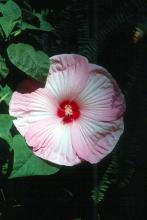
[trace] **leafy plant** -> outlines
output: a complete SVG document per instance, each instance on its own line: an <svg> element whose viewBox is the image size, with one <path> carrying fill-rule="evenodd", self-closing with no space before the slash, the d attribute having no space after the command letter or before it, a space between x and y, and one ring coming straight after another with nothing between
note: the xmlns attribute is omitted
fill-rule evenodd
<svg viewBox="0 0 147 220"><path fill-rule="evenodd" d="M117 153L113 154L112 158L101 179L98 185L94 187L95 188L91 191L92 195L91 195L95 203L97 204L103 200L105 195L105 194L111 185L112 183L113 185L116 181L116 177L118 174L119 168L119 164L117 154L115 154Z"/></svg>
<svg viewBox="0 0 147 220"><path fill-rule="evenodd" d="M9 1L0 2L0 38L2 49L0 52L0 103L1 107L0 112L0 148L4 150L7 147L4 147L4 140L7 144L9 153L14 157L8 158L2 163L0 159L0 171L3 176L9 173L8 177L11 178L23 176L42 175L49 175L57 172L60 169L52 165L32 154L31 150L29 149L22 136L13 131L13 118L7 114L8 110L8 106L12 93L14 85L11 79L20 78L24 75L31 77L37 80L44 80L48 74L49 64L49 58L47 54L42 50L35 49L31 44L23 42L24 35L29 36L27 30L30 30L32 32L36 31L43 32L49 32L54 31L53 27L50 23L46 21L46 18L48 11L37 12L30 7L28 8L18 5L14 0L7 0ZM36 19L39 25L33 24L33 19ZM6 169L11 169L8 173ZM10 162L13 166L9 167ZM4 154L0 151L2 156ZM21 39L21 34L23 36Z"/></svg>

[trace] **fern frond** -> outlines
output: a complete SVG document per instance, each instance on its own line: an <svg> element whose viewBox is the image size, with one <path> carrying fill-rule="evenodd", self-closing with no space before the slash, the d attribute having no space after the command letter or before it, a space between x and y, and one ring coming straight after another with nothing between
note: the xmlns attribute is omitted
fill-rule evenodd
<svg viewBox="0 0 147 220"><path fill-rule="evenodd" d="M97 185L99 186L94 187L94 188L91 192L92 194L91 195L95 203L97 204L103 200L106 192L110 187L112 183L113 183L117 180L115 179L118 172L118 158L116 154L117 153L113 154L112 158L107 168L102 177L102 179L101 179L99 184Z"/></svg>

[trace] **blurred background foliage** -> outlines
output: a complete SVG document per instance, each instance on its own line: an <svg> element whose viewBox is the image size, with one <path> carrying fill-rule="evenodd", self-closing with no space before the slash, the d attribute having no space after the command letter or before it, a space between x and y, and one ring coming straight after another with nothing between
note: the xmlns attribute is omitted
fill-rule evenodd
<svg viewBox="0 0 147 220"><path fill-rule="evenodd" d="M82 0L42 1L28 0L23 1L17 0L16 3L22 8L24 8L24 15L31 24L31 28L26 29L21 33L15 36L13 43L21 42L32 45L37 50L41 50L50 57L55 54L66 53L78 53L87 57L90 61L103 66L111 73L118 83L125 95L127 108L125 115L125 131L115 149L110 155L98 164L93 166L88 164L80 165L70 168L63 168L57 173L51 176L43 176L25 177L7 180L8 173L1 176L1 182L0 211L4 220L12 216L16 219L22 218L27 219L54 219L73 220L79 217L83 220L119 220L123 219L134 220L145 220L145 188L146 180L145 175L146 169L147 119L147 67L146 63L147 45L147 2L142 0L122 0L118 1L114 0ZM27 10L35 10L35 13L43 13L46 19L51 25L53 31L31 30L32 26L40 28L40 20L36 17L30 18L27 13ZM1 144L1 152L5 152L5 156L1 153L0 163L12 166L12 164L6 164L7 160L12 161L13 155L9 153L6 142L2 139ZM14 79L12 74L2 80L2 86L7 80L11 85L12 90L16 88L18 82L27 76L20 72L18 79ZM12 42L11 38L6 41L1 41L1 51ZM19 73L18 67L13 65L9 64L9 69ZM5 103L1 103L1 109L6 109ZM5 170L11 170L6 167Z"/></svg>

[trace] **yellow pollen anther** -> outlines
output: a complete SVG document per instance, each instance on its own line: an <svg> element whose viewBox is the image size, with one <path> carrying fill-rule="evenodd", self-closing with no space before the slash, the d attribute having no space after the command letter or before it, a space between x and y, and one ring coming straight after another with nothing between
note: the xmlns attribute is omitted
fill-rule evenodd
<svg viewBox="0 0 147 220"><path fill-rule="evenodd" d="M67 116L71 116L73 113L72 109L70 105L65 105L65 115Z"/></svg>

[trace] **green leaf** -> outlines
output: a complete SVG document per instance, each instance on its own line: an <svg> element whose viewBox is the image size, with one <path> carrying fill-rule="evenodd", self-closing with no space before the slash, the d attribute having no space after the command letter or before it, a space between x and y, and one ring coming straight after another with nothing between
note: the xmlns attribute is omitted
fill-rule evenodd
<svg viewBox="0 0 147 220"><path fill-rule="evenodd" d="M112 181L115 175L115 179L118 172L118 159L116 154L113 154L112 158L104 174L101 179L101 180L98 185L94 187L95 188L91 191L92 193L92 195L91 195L95 203L97 204L103 200L105 195L105 194L111 185L112 183L116 182L116 179Z"/></svg>
<svg viewBox="0 0 147 220"><path fill-rule="evenodd" d="M18 22L16 21L10 21L9 18L5 17L1 17L0 20L0 24L7 38L8 38L8 37L12 31L14 27Z"/></svg>
<svg viewBox="0 0 147 220"><path fill-rule="evenodd" d="M39 29L43 31L48 31L49 32L54 31L54 29L52 25L46 21L44 20L40 20L40 28Z"/></svg>
<svg viewBox="0 0 147 220"><path fill-rule="evenodd" d="M4 78L7 76L9 71L6 65L5 60L0 54L0 75Z"/></svg>
<svg viewBox="0 0 147 220"><path fill-rule="evenodd" d="M11 88L7 85L4 86L6 87L2 87L0 84L0 102L5 101L6 104L9 104L12 94L12 92Z"/></svg>
<svg viewBox="0 0 147 220"><path fill-rule="evenodd" d="M7 49L8 56L10 60L15 66L28 75L38 80L39 79L44 79L47 77L49 68L49 57L42 51L36 51L31 45L22 43L18 43L16 44L11 44Z"/></svg>
<svg viewBox="0 0 147 220"><path fill-rule="evenodd" d="M12 128L13 120L14 118L11 116L7 114L0 114L0 138L4 139L5 140L10 144L12 143L12 136L10 132L11 126Z"/></svg>
<svg viewBox="0 0 147 220"><path fill-rule="evenodd" d="M53 26L47 21L46 22L46 17L48 13L48 10L42 10L41 13L36 13L34 9L33 11L31 10L29 11L25 9L23 9L23 13L24 11L26 15L26 18L30 18L27 20L33 20L31 19L37 18L39 22L39 25L37 26L35 26L24 21L21 22L19 26L20 29L23 30L29 29L33 30L44 31L50 32L55 30Z"/></svg>
<svg viewBox="0 0 147 220"><path fill-rule="evenodd" d="M21 25L18 26L22 29L20 30L25 30L29 29L30 30L45 31L51 31L55 29L47 22L45 21L39 25L41 26L39 27L35 26L23 21L21 24Z"/></svg>
<svg viewBox="0 0 147 220"><path fill-rule="evenodd" d="M21 14L21 10L20 8L14 1L10 0L5 3L6 4L1 4L0 11L2 15L2 17L0 17L0 24L6 36L7 37L8 37L14 28L16 24L20 22Z"/></svg>
<svg viewBox="0 0 147 220"><path fill-rule="evenodd" d="M42 9L41 14L40 13L36 13L34 10L34 14L39 20L40 24L40 28L39 29L43 31L49 31L47 32L54 31L54 29L52 25L48 22L45 20L45 18L48 12L47 11L43 11Z"/></svg>
<svg viewBox="0 0 147 220"><path fill-rule="evenodd" d="M39 30L39 28L35 26L23 21L20 26L21 30L27 30L25 29L35 30Z"/></svg>
<svg viewBox="0 0 147 220"><path fill-rule="evenodd" d="M13 142L12 147L14 151L14 163L13 170L10 176L10 178L26 176L43 175L50 175L56 173L60 169L56 167L49 164L49 163L34 155L30 149L27 145L24 139L21 135L15 135L13 139Z"/></svg>
<svg viewBox="0 0 147 220"><path fill-rule="evenodd" d="M0 11L4 17L8 17L9 19L10 20L14 20L12 21L16 20L21 17L21 10L19 6L13 1L12 0L8 0L5 4L2 5L1 3Z"/></svg>

